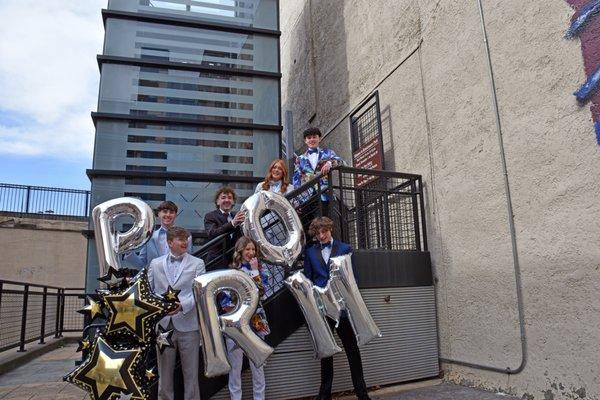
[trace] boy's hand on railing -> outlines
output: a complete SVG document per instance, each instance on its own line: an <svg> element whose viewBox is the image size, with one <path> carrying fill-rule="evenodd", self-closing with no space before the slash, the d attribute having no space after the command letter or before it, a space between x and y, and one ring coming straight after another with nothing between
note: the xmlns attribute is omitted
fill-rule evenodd
<svg viewBox="0 0 600 400"><path fill-rule="evenodd" d="M322 167L320 171L322 173L320 174L326 175L328 174L332 167L332 165L331 161L327 161Z"/></svg>

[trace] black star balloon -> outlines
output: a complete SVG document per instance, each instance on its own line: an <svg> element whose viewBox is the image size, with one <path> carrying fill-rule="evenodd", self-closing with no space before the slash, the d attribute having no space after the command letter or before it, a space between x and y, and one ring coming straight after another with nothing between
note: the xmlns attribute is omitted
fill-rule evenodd
<svg viewBox="0 0 600 400"><path fill-rule="evenodd" d="M162 326L158 325L158 332L156 336L156 344L161 354L162 354L165 348L170 347L174 347L172 340L173 329L169 330L164 329Z"/></svg>
<svg viewBox="0 0 600 400"><path fill-rule="evenodd" d="M63 379L87 391L92 400L111 400L123 394L131 394L131 399L142 400L147 399L147 392L142 388L140 371L144 370L142 363L142 348L134 348L126 349L121 346L110 346L104 338L100 336L95 341L91 348L89 357L78 367Z"/></svg>
<svg viewBox="0 0 600 400"><path fill-rule="evenodd" d="M175 303L166 302L162 297L156 295L151 291L147 276L145 269L138 273L128 288L119 293L104 295L103 298L108 314L106 326L106 335L121 335L132 336L136 341L146 344L151 340L154 327L160 318L176 307Z"/></svg>

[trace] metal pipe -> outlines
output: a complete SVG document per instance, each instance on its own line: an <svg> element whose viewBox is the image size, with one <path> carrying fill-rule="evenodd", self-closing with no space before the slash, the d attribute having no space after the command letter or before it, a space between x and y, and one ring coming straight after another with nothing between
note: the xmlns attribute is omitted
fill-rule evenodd
<svg viewBox="0 0 600 400"><path fill-rule="evenodd" d="M510 374L517 374L523 371L527 362L527 346L524 315L524 303L523 299L521 274L517 248L516 231L514 223L514 217L506 162L505 151L502 134L502 129L498 104L497 95L490 51L485 23L482 0L477 0L479 11L482 31L486 52L489 77L496 123L496 128L503 174L504 187L506 199L509 229L511 240L511 246L513 261L517 299L517 303L521 346L521 361L518 367L513 369L509 367L503 368L473 363L457 360L440 358L440 362L450 363L477 369Z"/></svg>
<svg viewBox="0 0 600 400"><path fill-rule="evenodd" d="M29 297L29 285L24 285L23 298L21 323L20 340L19 348L18 352L25 352L26 329L27 321L28 295Z"/></svg>

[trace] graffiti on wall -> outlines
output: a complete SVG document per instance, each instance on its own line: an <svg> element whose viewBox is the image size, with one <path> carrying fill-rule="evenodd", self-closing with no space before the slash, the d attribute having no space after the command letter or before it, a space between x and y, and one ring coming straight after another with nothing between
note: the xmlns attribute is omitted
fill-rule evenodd
<svg viewBox="0 0 600 400"><path fill-rule="evenodd" d="M575 9L575 13L571 20L571 24L567 32L566 37L570 39L579 38L581 42L584 63L584 67L587 78L586 82L574 93L577 100L581 105L591 103L590 107L595 129L597 142L600 146L600 90L596 90L600 87L600 0L566 0Z"/></svg>

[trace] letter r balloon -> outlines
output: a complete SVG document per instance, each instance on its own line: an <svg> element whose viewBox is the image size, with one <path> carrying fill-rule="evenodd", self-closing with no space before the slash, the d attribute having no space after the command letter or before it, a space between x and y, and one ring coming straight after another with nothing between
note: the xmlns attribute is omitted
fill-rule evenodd
<svg viewBox="0 0 600 400"><path fill-rule="evenodd" d="M210 272L196 277L193 284L193 292L195 297L199 319L205 370L205 377L212 377L229 373L230 365L227 359L227 353L223 333L233 340L256 366L262 366L271 353L275 350L262 341L252 330L249 324L251 317L255 313L259 300L258 288L252 279L245 273L237 270L230 269ZM217 294L225 289L237 293L238 301L235 310L226 314L218 315L217 302Z"/></svg>

